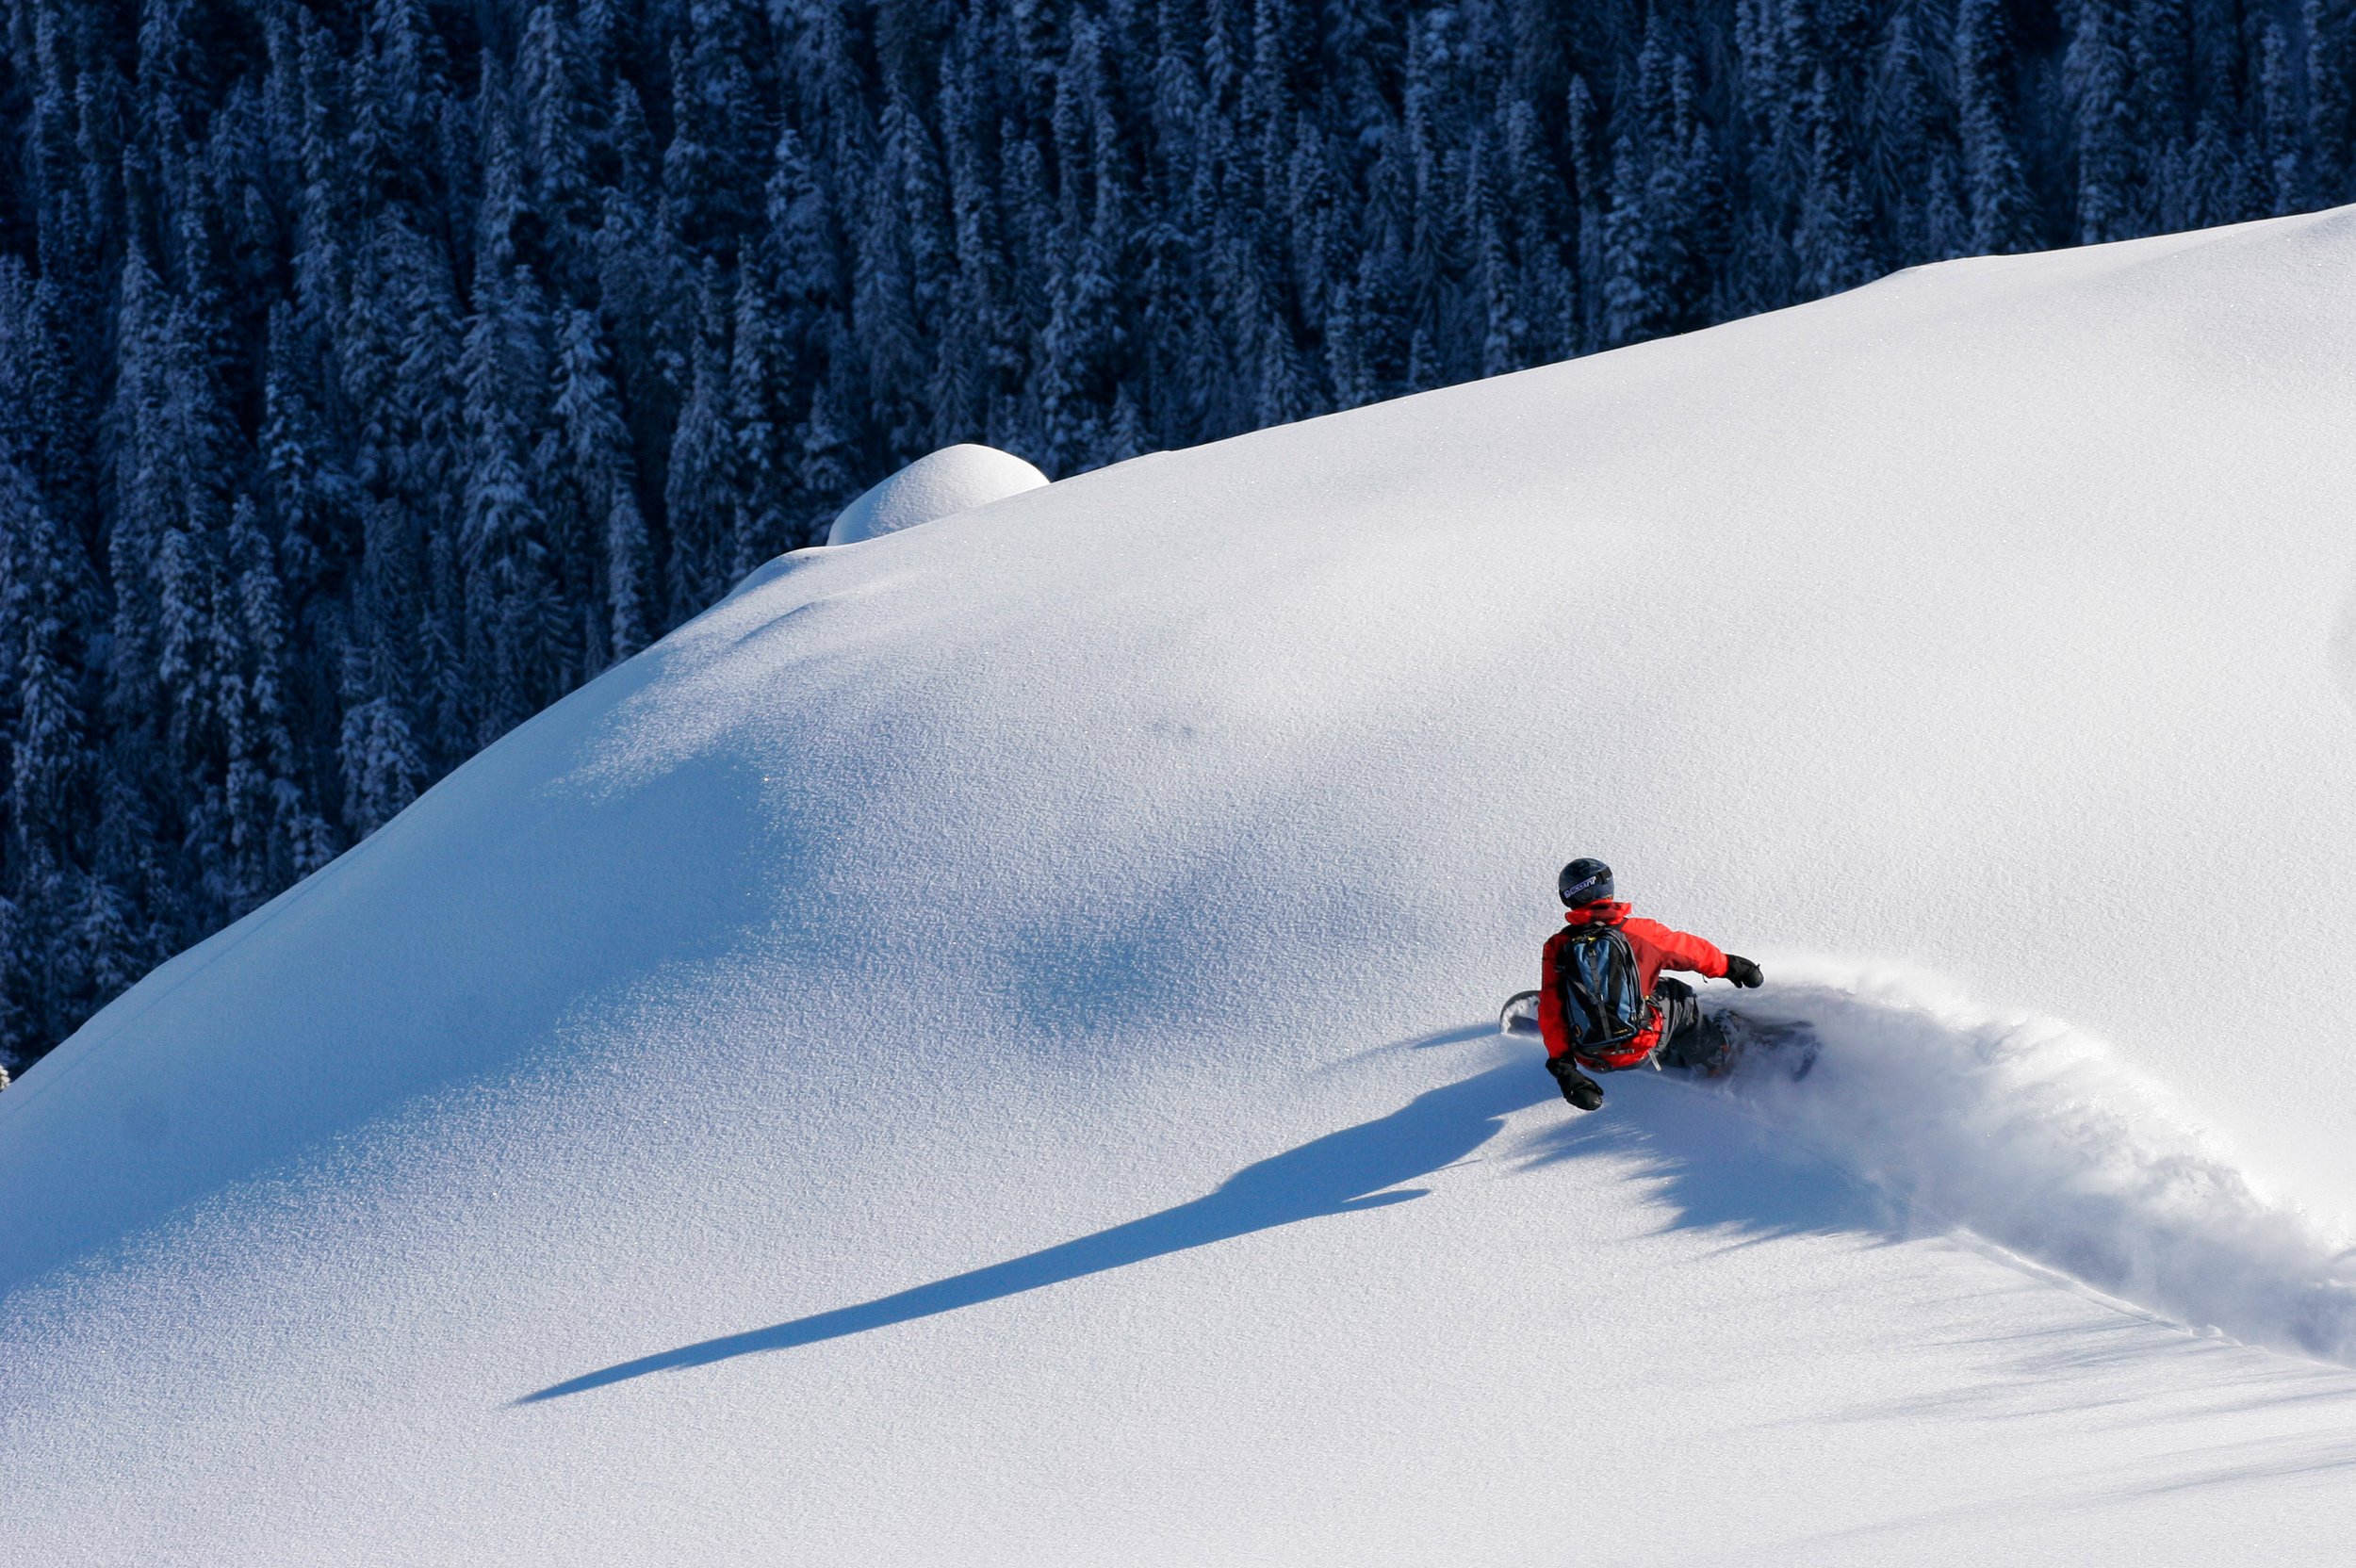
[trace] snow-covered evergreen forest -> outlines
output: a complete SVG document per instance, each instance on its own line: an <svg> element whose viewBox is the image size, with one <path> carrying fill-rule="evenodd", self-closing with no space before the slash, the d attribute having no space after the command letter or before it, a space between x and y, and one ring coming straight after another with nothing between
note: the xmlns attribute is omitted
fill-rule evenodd
<svg viewBox="0 0 2356 1568"><path fill-rule="evenodd" d="M323 864L490 739L708 604L758 560L812 540L840 505L901 462L951 441L984 440L1055 474L1682 330L1846 288L1900 265L2226 222L2346 201L2351 182L2351 0L6 0L0 217L0 1055L33 1058L155 963Z"/></svg>

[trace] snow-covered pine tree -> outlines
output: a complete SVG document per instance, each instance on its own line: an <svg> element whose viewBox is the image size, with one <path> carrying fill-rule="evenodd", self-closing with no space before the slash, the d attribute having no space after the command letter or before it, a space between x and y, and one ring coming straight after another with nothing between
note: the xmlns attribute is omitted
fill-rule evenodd
<svg viewBox="0 0 2356 1568"><path fill-rule="evenodd" d="M2305 0L2301 14L2307 47L2305 63L2306 116L2304 145L2311 162L2315 201L2323 205L2344 203L2356 193L2356 156L2351 155L2356 137L2356 22L2346 0Z"/></svg>
<svg viewBox="0 0 2356 1568"><path fill-rule="evenodd" d="M1892 12L1875 55L1866 94L1864 182L1869 204L1880 215L1877 226L1899 253L1930 258L1959 256L1970 251L1970 237L1958 143L1952 115L1944 113L1935 62L1925 42L1925 33L1937 25L1928 5L1909 0Z"/></svg>
<svg viewBox="0 0 2356 1568"><path fill-rule="evenodd" d="M2018 142L2013 101L2014 57L2004 0L1957 0L1954 55L1963 170L1971 226L1970 249L1980 253L2004 253L2029 248L2036 240L2036 217Z"/></svg>
<svg viewBox="0 0 2356 1568"><path fill-rule="evenodd" d="M2076 130L2076 226L2079 242L2092 244L2127 236L2135 227L2137 163L2125 7L2122 0L2079 0L2076 22L2064 60L2064 74Z"/></svg>
<svg viewBox="0 0 2356 1568"><path fill-rule="evenodd" d="M722 592L734 525L733 485L736 440L729 425L728 345L716 261L708 260L703 270L703 326L694 341L689 388L673 435L663 498L669 535L665 558L666 620L682 621Z"/></svg>
<svg viewBox="0 0 2356 1568"><path fill-rule="evenodd" d="M2310 182L2299 101L2300 82L2289 41L2281 25L2269 18L2260 29L2256 44L2258 97L2255 151L2269 199L2267 210L2275 215L2299 211L2306 203Z"/></svg>

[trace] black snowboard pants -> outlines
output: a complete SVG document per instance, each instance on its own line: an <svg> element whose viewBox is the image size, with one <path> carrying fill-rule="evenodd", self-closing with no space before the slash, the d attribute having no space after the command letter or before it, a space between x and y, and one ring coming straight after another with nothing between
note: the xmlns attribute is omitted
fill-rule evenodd
<svg viewBox="0 0 2356 1568"><path fill-rule="evenodd" d="M1706 1023L1696 995L1688 984L1673 977L1663 976L1657 980L1653 996L1661 1020L1660 1042L1656 1048L1656 1058L1663 1067L1704 1070L1713 1067L1725 1050L1717 1030Z"/></svg>

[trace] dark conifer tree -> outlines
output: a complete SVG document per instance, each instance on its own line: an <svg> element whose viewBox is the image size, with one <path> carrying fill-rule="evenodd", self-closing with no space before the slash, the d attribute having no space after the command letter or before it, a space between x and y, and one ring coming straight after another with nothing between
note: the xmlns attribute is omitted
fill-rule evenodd
<svg viewBox="0 0 2356 1568"><path fill-rule="evenodd" d="M2356 26L2346 0L2306 0L2301 12L2307 41L2305 149L2311 160L2314 199L2322 205L2348 201L2356 161L2351 159L2351 146L2356 143Z"/></svg>
<svg viewBox="0 0 2356 1568"><path fill-rule="evenodd" d="M2289 41L2280 24L2268 19L2259 30L2257 80L2259 88L2255 149L2268 200L2266 210L2277 215L2298 211L2305 204L2309 182L2304 133L2299 101L2300 86Z"/></svg>
<svg viewBox="0 0 2356 1568"><path fill-rule="evenodd" d="M1955 65L1963 169L1971 224L1971 250L1984 253L2004 253L2030 248L2037 242L2037 218L2021 155L2014 105L2014 57L2003 0L1957 0Z"/></svg>
<svg viewBox="0 0 2356 1568"><path fill-rule="evenodd" d="M2082 243L2100 243L2134 233L2137 206L2135 130L2127 20L2123 0L2079 0L2077 19L2063 63L2076 132L2076 197L2077 237Z"/></svg>

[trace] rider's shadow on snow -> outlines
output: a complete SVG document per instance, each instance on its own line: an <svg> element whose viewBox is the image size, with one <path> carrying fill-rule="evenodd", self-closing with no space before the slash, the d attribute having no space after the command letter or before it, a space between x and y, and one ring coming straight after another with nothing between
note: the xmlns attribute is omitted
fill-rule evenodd
<svg viewBox="0 0 2356 1568"><path fill-rule="evenodd" d="M751 1353L796 1348L957 1310L1301 1220L1399 1203L1423 1195L1426 1189L1399 1185L1455 1163L1489 1141L1509 1113L1554 1096L1554 1085L1528 1060L1517 1060L1420 1095L1396 1112L1323 1136L1245 1168L1206 1196L1106 1230L870 1301L677 1348L581 1375L525 1396L519 1403L543 1401L653 1373L717 1362Z"/></svg>
<svg viewBox="0 0 2356 1568"><path fill-rule="evenodd" d="M1245 1168L1205 1196L1100 1232L865 1302L679 1348L581 1375L524 1396L518 1403L541 1402L655 1373L819 1343L964 1308L1299 1221L1394 1204L1423 1196L1427 1188L1402 1185L1456 1163L1491 1141L1509 1113L1555 1099L1555 1086L1530 1056L1518 1056L1503 1065L1419 1095L1398 1111L1323 1136ZM1784 1196L1752 1158L1727 1147L1726 1110L1700 1098L1665 1094L1631 1094L1626 1106L1569 1123L1534 1150L1538 1165L1593 1155L1637 1155L1680 1210L1676 1226L1731 1226L1747 1235L1857 1228L1861 1200L1850 1184L1823 1168L1797 1184L1804 1193Z"/></svg>
<svg viewBox="0 0 2356 1568"><path fill-rule="evenodd" d="M1602 1156L1634 1163L1631 1179L1651 1185L1651 1196L1669 1209L1662 1229L1710 1231L1737 1246L1804 1234L1861 1234L1886 1241L1901 1240L1907 1229L1883 1193L1744 1116L1715 1096L1689 1085L1624 1073L1603 1112L1565 1120L1520 1152L1524 1169Z"/></svg>

